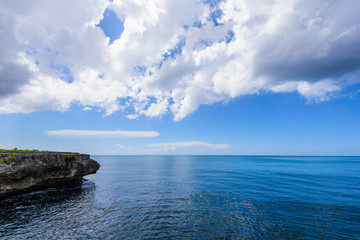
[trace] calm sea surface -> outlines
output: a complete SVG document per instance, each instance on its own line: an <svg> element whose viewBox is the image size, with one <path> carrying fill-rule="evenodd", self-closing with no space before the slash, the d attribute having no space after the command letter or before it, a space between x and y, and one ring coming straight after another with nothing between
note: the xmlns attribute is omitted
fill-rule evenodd
<svg viewBox="0 0 360 240"><path fill-rule="evenodd" d="M315 157L217 156L92 156L102 165L97 174L86 177L87 181L81 185L52 188L16 197L0 202L0 239L197 239L360 239L360 157Z"/></svg>

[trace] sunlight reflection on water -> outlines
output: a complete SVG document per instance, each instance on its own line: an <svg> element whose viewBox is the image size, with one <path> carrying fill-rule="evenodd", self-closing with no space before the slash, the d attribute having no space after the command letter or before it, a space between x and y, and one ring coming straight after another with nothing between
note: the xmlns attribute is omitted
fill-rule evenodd
<svg viewBox="0 0 360 240"><path fill-rule="evenodd" d="M80 185L53 188L16 197L0 202L0 239L7 239L153 239L169 238L180 239L292 239L296 238L319 239L339 238L356 239L360 234L360 158L324 157L266 157L230 156L93 156L94 159L100 162L101 168L97 174L85 177L89 180Z"/></svg>

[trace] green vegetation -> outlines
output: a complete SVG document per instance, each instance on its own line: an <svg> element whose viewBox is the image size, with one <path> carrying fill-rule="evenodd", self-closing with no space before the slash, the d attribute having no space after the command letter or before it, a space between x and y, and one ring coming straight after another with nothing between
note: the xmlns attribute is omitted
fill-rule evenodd
<svg viewBox="0 0 360 240"><path fill-rule="evenodd" d="M0 149L0 153L4 152L8 153L10 152L23 153L38 152L50 152L48 151L40 151L35 149L31 150L28 149L22 150L15 148L11 150Z"/></svg>
<svg viewBox="0 0 360 240"><path fill-rule="evenodd" d="M44 151L37 150L35 149L31 150L27 149L23 150L15 148L11 150L0 149L0 162L16 157L22 156L26 156L31 154L34 156L38 157L44 154L50 154L54 153L59 154L66 156L77 155L77 153L65 152Z"/></svg>
<svg viewBox="0 0 360 240"><path fill-rule="evenodd" d="M21 155L18 153L1 153L1 155L7 155L9 157L13 157Z"/></svg>
<svg viewBox="0 0 360 240"><path fill-rule="evenodd" d="M5 153L16 153L20 154L33 153L56 153L53 151L42 151L35 149L32 150L28 149L23 149L25 150L15 148L14 149L8 150L4 149L0 149L0 154Z"/></svg>

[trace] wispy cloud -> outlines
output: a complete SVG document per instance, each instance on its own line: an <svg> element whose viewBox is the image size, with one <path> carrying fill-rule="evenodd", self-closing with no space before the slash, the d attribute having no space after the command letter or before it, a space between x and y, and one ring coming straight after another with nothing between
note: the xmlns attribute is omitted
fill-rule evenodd
<svg viewBox="0 0 360 240"><path fill-rule="evenodd" d="M215 144L199 141L184 141L182 142L172 142L158 143L148 144L147 146L152 148L156 148L159 150L175 150L178 148L193 147L198 146L210 148L215 149L224 149L232 147L228 144Z"/></svg>
<svg viewBox="0 0 360 240"><path fill-rule="evenodd" d="M48 130L50 131L46 131L47 135L56 137L77 138L89 137L98 138L143 138L156 137L160 135L158 132L152 131L125 131L119 130L109 131L87 130Z"/></svg>
<svg viewBox="0 0 360 240"><path fill-rule="evenodd" d="M129 119L137 119L139 116L135 114L130 114L125 116Z"/></svg>
<svg viewBox="0 0 360 240"><path fill-rule="evenodd" d="M115 144L115 146L119 149L129 152L131 152L133 149L130 147L128 147L122 144Z"/></svg>

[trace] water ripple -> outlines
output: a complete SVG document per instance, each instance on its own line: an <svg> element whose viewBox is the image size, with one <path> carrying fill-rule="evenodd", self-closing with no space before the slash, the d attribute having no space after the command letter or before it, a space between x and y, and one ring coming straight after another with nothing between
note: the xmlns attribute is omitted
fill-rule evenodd
<svg viewBox="0 0 360 240"><path fill-rule="evenodd" d="M16 197L0 202L0 239L6 239L320 239L358 239L360 232L360 158L322 157L281 157L197 156L94 156L103 166L97 174L89 176L87 181L81 184L48 189Z"/></svg>

